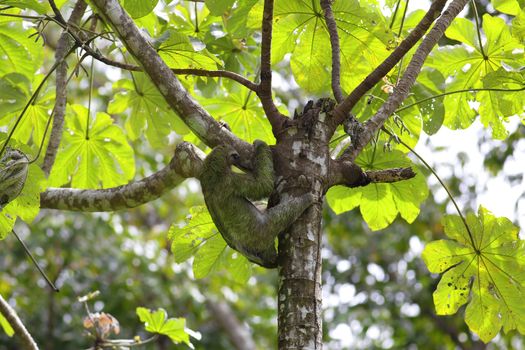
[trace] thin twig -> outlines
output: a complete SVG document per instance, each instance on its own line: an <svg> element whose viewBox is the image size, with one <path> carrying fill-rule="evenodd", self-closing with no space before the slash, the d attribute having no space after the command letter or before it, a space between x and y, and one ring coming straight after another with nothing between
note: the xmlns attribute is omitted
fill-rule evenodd
<svg viewBox="0 0 525 350"><path fill-rule="evenodd" d="M5 318L11 326L15 332L20 338L25 349L32 350L38 350L38 347L33 338L24 325L14 310L4 298L0 293L0 312Z"/></svg>
<svg viewBox="0 0 525 350"><path fill-rule="evenodd" d="M448 196L452 202L466 229L470 239L473 248L477 248L475 244L474 238L465 218L462 213L457 203L452 194L448 188L440 177L436 172L420 154L407 144L398 137L392 134L391 132L384 128L381 129L395 139L398 143L402 145L415 155L434 176L438 181L446 192Z"/></svg>
<svg viewBox="0 0 525 350"><path fill-rule="evenodd" d="M332 73L331 84L333 93L335 98L338 103L341 103L344 99L344 98L340 83L340 71L341 67L340 60L340 45L336 22L334 16L331 6L331 0L321 0L321 6L324 11L324 15L330 38L332 55Z"/></svg>
<svg viewBox="0 0 525 350"><path fill-rule="evenodd" d="M370 141L387 119L399 106L408 95L423 65L425 60L453 20L465 6L469 0L454 0L443 14L437 21L433 27L417 49L399 83L396 87L393 93L381 107L364 125L358 137L353 142L352 147L347 148L341 157L353 161L361 151ZM435 0L433 5L439 1Z"/></svg>
<svg viewBox="0 0 525 350"><path fill-rule="evenodd" d="M422 19L417 25L390 55L351 92L341 104L337 106L333 113L335 117L333 120L333 125L334 129L345 120L357 102L365 95L367 91L374 87L396 65L402 57L407 54L410 50L423 36L434 21L441 13L447 1L448 0L434 0L428 11Z"/></svg>

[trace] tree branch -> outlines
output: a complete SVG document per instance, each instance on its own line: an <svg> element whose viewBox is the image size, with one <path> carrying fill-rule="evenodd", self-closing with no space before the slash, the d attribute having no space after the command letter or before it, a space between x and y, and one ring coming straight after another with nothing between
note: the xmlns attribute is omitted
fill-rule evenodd
<svg viewBox="0 0 525 350"><path fill-rule="evenodd" d="M454 0L444 12L424 39L416 51L394 91L380 108L375 115L370 118L363 126L359 135L352 140L352 147L347 148L340 158L353 161L361 151L370 141L374 135L383 125L389 116L399 107L402 102L408 95L410 90L414 84L425 60L453 20L465 6L469 0ZM437 0L432 5L439 1Z"/></svg>
<svg viewBox="0 0 525 350"><path fill-rule="evenodd" d="M334 15L332 11L331 4L332 0L321 0L321 6L324 10L324 14L330 38L332 55L332 79L331 84L333 93L335 98L338 103L341 103L344 99L344 98L340 83L340 71L341 67L340 62L340 46L338 33L337 29L337 25L335 21Z"/></svg>
<svg viewBox="0 0 525 350"><path fill-rule="evenodd" d="M346 119L357 102L386 75L417 42L421 39L435 19L438 18L447 1L448 0L434 0L428 11L418 24L389 56L371 73L351 92L341 104L337 106L333 113L333 127L334 129Z"/></svg>
<svg viewBox="0 0 525 350"><path fill-rule="evenodd" d="M352 162L347 160L332 160L330 164L330 174L327 189L336 185L341 185L353 188L366 185L369 183L392 183L410 179L416 175L412 168L395 168L379 170L367 171L363 172L361 168Z"/></svg>
<svg viewBox="0 0 525 350"><path fill-rule="evenodd" d="M190 143L184 142L177 146L174 156L166 167L155 173L141 180L113 188L94 190L89 189L85 190L66 188L51 188L41 194L40 201L41 208L91 212L108 211L114 211L138 206L154 200L167 193L188 177L198 177L204 157L203 152Z"/></svg>
<svg viewBox="0 0 525 350"><path fill-rule="evenodd" d="M272 93L272 78L271 55L272 34L273 26L273 22L274 0L264 0L264 6L262 24L261 57L261 64L259 89L257 94L260 100L266 115L272 127L273 134L276 136L281 132L285 118L278 110L273 100Z"/></svg>
<svg viewBox="0 0 525 350"><path fill-rule="evenodd" d="M23 347L29 350L38 350L38 347L31 335L26 328L16 313L0 293L0 314L2 314L22 341Z"/></svg>
<svg viewBox="0 0 525 350"><path fill-rule="evenodd" d="M56 62L64 61L57 66L56 75L56 93L53 119L53 123L45 156L42 167L43 172L48 176L56 159L56 154L61 140L63 128L67 99L67 64L64 60L70 49L72 39L68 32L71 29L64 30L58 42L55 57ZM75 5L68 21L69 24L78 24L83 16L87 6L84 0L79 0Z"/></svg>
<svg viewBox="0 0 525 350"><path fill-rule="evenodd" d="M98 13L104 17L107 23L111 25L129 51L141 66L167 102L195 134L206 144L211 147L226 143L230 144L239 151L246 149L250 146L223 127L201 106L197 103L182 85L175 75L141 33L133 21L121 6L118 0L95 0L91 1Z"/></svg>
<svg viewBox="0 0 525 350"><path fill-rule="evenodd" d="M211 77L221 77L230 79L235 81L256 93L258 90L258 85L244 77L234 72L222 70L210 70L186 68L171 68L172 72L177 75L189 75ZM98 52L90 49L87 53L97 60L108 65L130 71L144 72L143 68L137 65L119 62L108 58Z"/></svg>

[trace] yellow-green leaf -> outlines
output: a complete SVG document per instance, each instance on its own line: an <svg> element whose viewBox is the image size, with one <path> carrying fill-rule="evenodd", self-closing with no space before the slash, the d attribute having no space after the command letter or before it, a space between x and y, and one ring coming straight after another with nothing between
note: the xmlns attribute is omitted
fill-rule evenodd
<svg viewBox="0 0 525 350"><path fill-rule="evenodd" d="M455 241L443 240L429 243L423 252L423 259L431 272L440 273L446 271L433 294L437 314L447 315L455 313L461 305L468 303L465 315L466 322L471 330L480 336L483 341L487 342L494 338L502 326L506 332L516 328L520 333L525 334L525 307L523 303L525 296L525 242L518 237L518 228L505 218L498 218L481 206L477 216L471 213L466 218L467 227L460 217L452 215L445 217L445 233Z"/></svg>

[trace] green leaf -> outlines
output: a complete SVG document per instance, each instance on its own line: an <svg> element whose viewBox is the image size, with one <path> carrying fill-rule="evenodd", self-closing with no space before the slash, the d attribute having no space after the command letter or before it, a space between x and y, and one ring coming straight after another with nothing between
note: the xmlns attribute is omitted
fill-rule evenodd
<svg viewBox="0 0 525 350"><path fill-rule="evenodd" d="M135 175L135 163L133 150L128 143L125 135L119 126L115 125L111 117L105 113L97 113L95 117L91 116L88 123L88 109L79 105L72 105L66 118L66 128L64 132L62 144L57 156L56 163L52 170L50 177L52 186L60 186L71 181L71 185L76 188L97 188L101 186L105 188L113 187L127 183Z"/></svg>
<svg viewBox="0 0 525 350"><path fill-rule="evenodd" d="M525 9L522 9L517 15L512 22L512 35L517 39L523 44L525 41Z"/></svg>
<svg viewBox="0 0 525 350"><path fill-rule="evenodd" d="M503 19L485 14L483 18L483 28L486 38L482 49L475 35L476 31L473 23L465 19L456 19L445 34L451 38L462 41L465 45L450 46L442 48L432 54L428 61L428 65L439 70L450 82L446 87L448 95L444 98L445 112L444 124L451 129L465 128L471 125L476 115L469 103L475 98L469 90L482 87L482 80L489 74L497 70L504 64L511 66L525 64L524 56L518 52L523 50L523 46L516 40L511 35L508 27ZM491 107L493 95L481 93L475 97L482 107L479 111L483 125L492 127L494 138L501 138L507 135L502 123L502 118L496 107Z"/></svg>
<svg viewBox="0 0 525 350"><path fill-rule="evenodd" d="M36 31L29 29L25 29L20 22L14 19L10 18L9 22L5 23L0 23L0 57L2 57L2 63L0 66L0 77L8 73L16 72L24 75L31 79L35 73L43 63L43 45L35 44L34 39L28 37Z"/></svg>
<svg viewBox="0 0 525 350"><path fill-rule="evenodd" d="M317 2L311 2L296 0L277 2L275 6L275 21L273 41L273 47L277 48L272 54L272 62L279 62L286 53L292 52L290 64L294 77L299 85L307 91L314 93L323 93L330 88L331 53L329 36L324 19L322 10ZM357 0L338 0L333 3L334 16L339 30L342 69L341 82L343 89L350 91L358 83L389 54L386 43L392 36L385 36L386 29L381 14L360 6ZM345 70L344 67L353 67Z"/></svg>
<svg viewBox="0 0 525 350"><path fill-rule="evenodd" d="M6 334L10 337L11 337L14 335L14 331L10 324L9 323L1 313L0 315L0 325Z"/></svg>
<svg viewBox="0 0 525 350"><path fill-rule="evenodd" d="M199 249L202 244L205 244L208 239L218 234L210 215L204 206L198 206L190 208L190 215L188 216L186 225L181 226L177 225L172 225L169 230L168 239L172 240L172 244L171 248L174 258L177 263L182 263L194 255Z"/></svg>
<svg viewBox="0 0 525 350"><path fill-rule="evenodd" d="M210 237L207 241L198 251L195 255L195 260L193 264L193 271L195 278L200 279L219 269L224 262L223 262L229 252L227 248L228 247L226 243L219 234Z"/></svg>
<svg viewBox="0 0 525 350"><path fill-rule="evenodd" d="M188 216L186 225L182 227L171 225L168 236L172 243L171 249L174 255L175 261L179 263L184 262L194 255L193 270L195 278L203 278L215 272L225 269L228 271L232 280L238 283L245 283L251 275L252 264L243 255L228 247L226 243L216 228L208 212L204 206L190 208L190 215Z"/></svg>
<svg viewBox="0 0 525 350"><path fill-rule="evenodd" d="M134 19L143 17L151 13L157 4L159 0L122 0L124 8L130 15Z"/></svg>
<svg viewBox="0 0 525 350"><path fill-rule="evenodd" d="M489 89L495 89L491 91L483 91L478 94L478 99L482 102L479 109L482 123L486 126L491 127L494 139L505 139L508 133L503 122L507 121L509 117L523 113L525 105L524 99L525 97L525 72L516 71L510 72L501 67L498 71L490 73L483 79L483 87Z"/></svg>
<svg viewBox="0 0 525 350"><path fill-rule="evenodd" d="M127 114L125 125L126 132L131 140L135 140L144 135L153 146L160 147L165 146L167 142L167 136L173 130L180 134L186 134L189 130L182 121L167 104L163 97L149 79L142 74L133 74L133 81L126 80L122 80L116 83L114 88L122 89L123 91L116 93L108 106L108 114Z"/></svg>
<svg viewBox="0 0 525 350"><path fill-rule="evenodd" d="M48 2L40 3L35 0L0 0L0 5L3 6L11 6L16 7L22 9L28 9L33 10L38 13L41 14L45 14L50 8L47 3Z"/></svg>
<svg viewBox="0 0 525 350"><path fill-rule="evenodd" d="M168 30L154 43L160 56L163 58L167 65L173 68L193 68L209 70L216 70L221 63L216 57L211 54L205 49L195 50L187 35L178 32L174 30Z"/></svg>
<svg viewBox="0 0 525 350"><path fill-rule="evenodd" d="M520 333L525 334L525 307L523 303L525 296L525 241L519 239L518 230L507 218L498 218L480 205L477 216L471 213L467 217L468 230L460 217L453 215L445 216L445 233L454 240L442 240L429 243L425 248L422 257L429 270L434 273L444 273L433 296L437 314L445 315L455 314L460 306L468 303L465 314L466 323L485 343L494 338L502 327L507 332L516 328Z"/></svg>
<svg viewBox="0 0 525 350"><path fill-rule="evenodd" d="M352 209L359 205L362 216L372 230L383 229L392 223L398 214L409 223L413 222L420 212L419 207L428 195L428 189L424 177L418 173L413 179L388 184L382 183L373 183L364 187L350 188L339 186L329 190L327 197L328 204L338 214ZM410 159L398 150L387 152L382 151L379 144L374 151L374 146L366 148L355 162L365 170L376 170L403 167L414 167Z"/></svg>
<svg viewBox="0 0 525 350"><path fill-rule="evenodd" d="M243 139L249 142L253 142L256 138L271 144L275 143L275 139L272 133L270 125L268 121L257 97L245 88L240 90L233 92L222 98L206 99L201 101L203 105L214 117L227 123L234 134Z"/></svg>
<svg viewBox="0 0 525 350"><path fill-rule="evenodd" d="M227 10L231 8L231 7L235 1L236 0L206 0L205 3L208 8L210 11L210 13L216 16L220 16L224 14Z"/></svg>
<svg viewBox="0 0 525 350"><path fill-rule="evenodd" d="M445 91L445 79L441 73L436 70L430 69L424 69L418 77L418 84L415 85L413 90L414 94L407 102L408 104L418 102L418 104L413 107L406 110L406 112L397 112L402 116L415 113L415 108L418 108L423 122L423 130L429 135L435 134L441 127L443 123L445 113L443 104L439 99L431 97L441 94Z"/></svg>
<svg viewBox="0 0 525 350"><path fill-rule="evenodd" d="M28 223L34 220L38 214L40 209L40 194L46 187L46 181L45 176L40 167L34 163L29 165L28 173L26 181L20 195L6 205L0 212L0 240L4 239L11 231L17 218L18 217Z"/></svg>
<svg viewBox="0 0 525 350"><path fill-rule="evenodd" d="M0 90L6 94L0 96L0 107L5 113L0 118L0 125L6 126L10 131L15 124L27 102L44 77L43 75L35 75L31 84L25 76L15 73L4 75L0 81ZM36 144L40 144L42 140L49 117L49 112L52 108L55 97L54 91L50 90L42 90L38 98L28 106L13 135L13 138L25 144L29 143L30 138Z"/></svg>
<svg viewBox="0 0 525 350"><path fill-rule="evenodd" d="M193 348L193 346L190 342L188 333L185 327L186 320L183 318L168 318L167 312L163 309L159 308L155 312L143 307L137 307L136 312L139 317L140 321L144 323L146 331L168 336L174 344L178 344L182 342Z"/></svg>
<svg viewBox="0 0 525 350"><path fill-rule="evenodd" d="M491 0L491 2L495 9L501 12L512 15L517 15L520 11L521 10L519 2L516 0Z"/></svg>

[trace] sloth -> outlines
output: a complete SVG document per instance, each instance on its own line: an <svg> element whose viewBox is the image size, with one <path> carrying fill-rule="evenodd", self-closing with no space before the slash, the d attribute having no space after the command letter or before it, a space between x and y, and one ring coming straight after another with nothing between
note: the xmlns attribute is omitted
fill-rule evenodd
<svg viewBox="0 0 525 350"><path fill-rule="evenodd" d="M232 165L236 165L239 160L239 154L230 145L221 145L214 148L204 161L203 168L199 178L205 202L209 212L218 230L229 246L242 254L252 262L267 268L277 268L277 252L275 248L275 238L300 216L313 202L313 194L305 194L298 197L284 200L275 206L265 209L261 209L252 202L269 197L273 190L274 184L274 172L272 154L269 146L261 140L254 141L255 152L253 170L245 173L237 173L232 171Z"/></svg>

